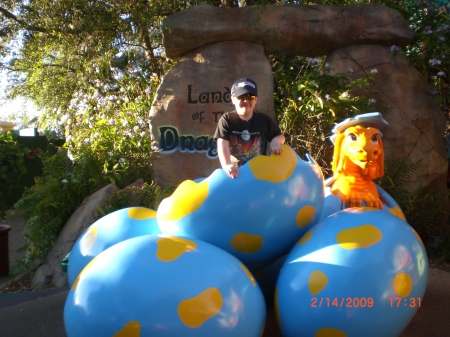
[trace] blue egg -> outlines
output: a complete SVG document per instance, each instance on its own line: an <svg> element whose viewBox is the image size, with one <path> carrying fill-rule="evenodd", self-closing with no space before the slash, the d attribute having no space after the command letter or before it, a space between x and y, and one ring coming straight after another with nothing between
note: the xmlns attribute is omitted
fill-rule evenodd
<svg viewBox="0 0 450 337"><path fill-rule="evenodd" d="M232 254L242 261L252 270L261 268L273 262L289 252L292 246L321 217L324 195L321 168L308 156L308 161L303 161L290 146L284 145L282 155L258 156L239 169L239 176L233 180L221 169L215 171L207 178L196 181L185 181L177 189L172 196L162 201L157 212L158 224L162 233L199 239L217 246Z"/></svg>
<svg viewBox="0 0 450 337"><path fill-rule="evenodd" d="M86 265L95 257L106 249L118 243L131 238L144 235L161 233L158 226L155 211L144 207L130 207L113 212L101 218L88 227L76 241L70 253L68 268L68 279L69 285L72 285L76 278Z"/></svg>
<svg viewBox="0 0 450 337"><path fill-rule="evenodd" d="M135 336L196 337L201 336L228 337L235 336L258 337L262 335L265 322L266 309L262 293L251 273L239 260L219 248L198 240L160 235L147 235L130 239L117 244L98 255L80 274L72 286L67 298L64 311L64 322L68 337L83 336Z"/></svg>
<svg viewBox="0 0 450 337"><path fill-rule="evenodd" d="M373 337L397 337L410 321L421 305L426 286L428 274L428 261L425 249L419 235L405 222L388 212L371 208L349 208L328 217L316 225L301 238L289 254L282 268L277 282L276 299L276 311L282 335L286 337L320 336Z"/></svg>
<svg viewBox="0 0 450 337"><path fill-rule="evenodd" d="M340 201L339 197L331 194L330 184L333 179L327 179L325 182L325 193L324 203L321 216L319 221L321 221L330 215L340 211L346 208L344 204ZM405 216L399 205L384 189L377 185L376 184L377 191L381 200L383 204L382 210L383 210L397 216L402 220L406 221Z"/></svg>

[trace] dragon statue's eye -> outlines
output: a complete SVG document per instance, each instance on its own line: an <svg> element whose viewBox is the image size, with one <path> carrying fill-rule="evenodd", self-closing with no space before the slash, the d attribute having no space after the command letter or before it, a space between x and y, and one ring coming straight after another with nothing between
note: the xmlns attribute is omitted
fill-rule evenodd
<svg viewBox="0 0 450 337"><path fill-rule="evenodd" d="M372 136L372 140L374 143L378 144L378 134L373 134Z"/></svg>
<svg viewBox="0 0 450 337"><path fill-rule="evenodd" d="M357 140L357 136L353 133L351 133L347 136L349 140L354 142L355 141Z"/></svg>

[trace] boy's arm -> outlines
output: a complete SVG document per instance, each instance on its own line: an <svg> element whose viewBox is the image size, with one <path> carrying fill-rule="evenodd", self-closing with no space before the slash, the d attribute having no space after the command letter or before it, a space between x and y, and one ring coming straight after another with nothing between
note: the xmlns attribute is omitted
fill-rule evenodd
<svg viewBox="0 0 450 337"><path fill-rule="evenodd" d="M285 143L285 138L283 134L280 134L272 139L270 143L270 147L271 153L276 154L281 154L282 150L282 146L281 145Z"/></svg>
<svg viewBox="0 0 450 337"><path fill-rule="evenodd" d="M217 147L219 159L222 167L227 174L232 178L234 178L238 176L238 168L231 163L231 158L229 146L229 141L218 137L217 142Z"/></svg>

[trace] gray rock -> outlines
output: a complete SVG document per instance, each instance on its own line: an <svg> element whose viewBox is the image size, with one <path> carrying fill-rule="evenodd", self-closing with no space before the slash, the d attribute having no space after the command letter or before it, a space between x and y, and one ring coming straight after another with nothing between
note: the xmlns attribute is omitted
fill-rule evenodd
<svg viewBox="0 0 450 337"><path fill-rule="evenodd" d="M425 77L415 68L408 63L402 51L395 53L391 51L389 47L376 45L360 45L347 47L333 51L326 60L331 64L332 73L345 73L349 67L353 69L355 78L364 78L375 69L374 80L370 86L376 90L369 97L376 100L374 107L381 107L384 117L390 125L383 132L383 144L385 152L385 162L398 158L404 159L408 157L413 163L422 160L422 164L418 170L414 172L406 188L411 192L416 189L434 187L440 189L446 189L447 158L445 156L445 145L443 139L446 123L445 117L438 103L431 94L431 90Z"/></svg>
<svg viewBox="0 0 450 337"><path fill-rule="evenodd" d="M356 44L405 45L412 41L414 34L409 28L405 19L395 10L380 4L370 4L346 6L312 5L295 5L251 6L229 9L203 4L176 13L166 18L163 22L163 40L167 57L177 60L199 47L219 41L245 41L263 45L266 54L281 53L288 55L315 56L325 55L334 49Z"/></svg>
<svg viewBox="0 0 450 337"><path fill-rule="evenodd" d="M218 121L223 113L234 110L230 95L231 86L236 79L243 77L249 77L255 80L258 86L258 101L254 110L265 113L274 118L273 87L272 69L261 45L242 41L225 41L205 46L185 55L165 76L155 96L150 113L152 146L160 151L152 153L151 162L152 179L162 186L174 186L185 180L191 180L208 176L220 166L216 147L212 140Z"/></svg>

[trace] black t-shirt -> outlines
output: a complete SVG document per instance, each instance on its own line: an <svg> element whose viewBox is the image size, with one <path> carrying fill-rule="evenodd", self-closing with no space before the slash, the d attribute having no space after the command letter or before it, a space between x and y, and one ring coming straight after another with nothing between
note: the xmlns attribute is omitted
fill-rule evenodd
<svg viewBox="0 0 450 337"><path fill-rule="evenodd" d="M269 142L275 137L282 134L279 128L272 118L262 113L254 112L251 119L247 121L240 118L235 110L224 114L219 120L214 137L215 141L219 138L229 141L230 150L230 154L239 160L239 167L254 157L261 155L265 155L267 150L267 142Z"/></svg>

